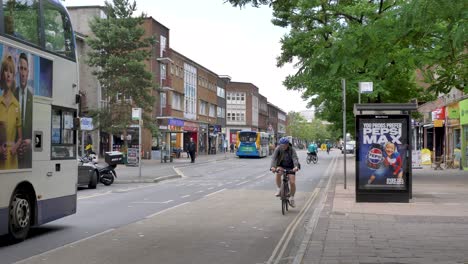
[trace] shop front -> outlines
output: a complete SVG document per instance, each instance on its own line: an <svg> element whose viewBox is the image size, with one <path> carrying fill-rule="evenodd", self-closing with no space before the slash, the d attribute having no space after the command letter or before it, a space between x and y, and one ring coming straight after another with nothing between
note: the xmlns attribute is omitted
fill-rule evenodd
<svg viewBox="0 0 468 264"><path fill-rule="evenodd" d="M222 151L223 146L222 137L218 135L222 134L221 133L221 126L219 125L209 125L208 128L209 133L208 136L208 154L216 154L217 151Z"/></svg>
<svg viewBox="0 0 468 264"><path fill-rule="evenodd" d="M462 167L464 170L468 170L468 99L459 102L460 121L462 138L461 143L461 151Z"/></svg>
<svg viewBox="0 0 468 264"><path fill-rule="evenodd" d="M208 152L208 124L204 123L200 123L199 126L199 132L198 149L198 153L201 154L207 154Z"/></svg>
<svg viewBox="0 0 468 264"><path fill-rule="evenodd" d="M185 123L183 129L185 133L184 132L183 143L183 147L184 151L187 151L188 149L188 145L190 141L191 137L195 143L198 142L198 134L199 128L198 124L193 122L185 121Z"/></svg>
<svg viewBox="0 0 468 264"><path fill-rule="evenodd" d="M448 164L459 166L460 159L459 154L455 154L460 152L461 140L460 118L459 103L457 102L446 107L446 151L446 156L447 166Z"/></svg>
<svg viewBox="0 0 468 264"><path fill-rule="evenodd" d="M182 150L181 145L182 138L184 133L183 129L184 125L184 121L180 119L172 118L168 119L161 120L161 125L159 125L159 129L161 133L162 137L160 152L160 156L161 162L165 162L170 161L175 157L179 157Z"/></svg>

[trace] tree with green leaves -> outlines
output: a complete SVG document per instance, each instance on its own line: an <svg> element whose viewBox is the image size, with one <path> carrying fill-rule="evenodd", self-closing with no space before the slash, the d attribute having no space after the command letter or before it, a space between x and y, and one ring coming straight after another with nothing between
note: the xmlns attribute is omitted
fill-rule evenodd
<svg viewBox="0 0 468 264"><path fill-rule="evenodd" d="M131 112L133 107L142 108L143 114L144 126L154 131L155 129L151 116L154 100L153 91L155 86L152 80L152 74L146 70L145 61L151 57L151 47L155 42L154 38L145 38L143 25L146 15L133 16L136 10L136 2L127 0L112 0L112 2L105 1L105 8L106 18L95 17L89 24L94 36L87 38L87 43L93 49L88 54L88 64L96 69L93 73L99 81L103 92L103 98L108 98L108 104L99 109L93 110L93 116L97 119L99 128L106 132L127 134L127 130L132 124Z"/></svg>
<svg viewBox="0 0 468 264"><path fill-rule="evenodd" d="M302 91L302 97L309 100L309 105L316 107L318 117L332 122L337 130L342 126L342 118L339 114L342 110L342 95L341 80L345 78L347 85L347 126L349 131L354 131L353 106L358 100L358 83L362 81L370 81L374 83L374 93L363 96L362 102L387 103L394 102L405 103L413 99L424 101L433 100L438 92L446 92L449 87L462 88L466 83L466 52L467 48L466 19L466 7L463 1L411 0L344 0L338 1L316 0L226 0L234 6L242 7L249 3L255 6L269 4L273 10L273 25L290 28L289 33L281 39L282 53L277 59L278 66L294 62L298 70L295 74L287 77L284 83L288 89ZM424 93L423 88L416 84L416 69L425 69L426 76L437 76L430 84L432 93Z"/></svg>
<svg viewBox="0 0 468 264"><path fill-rule="evenodd" d="M329 125L324 125L322 120L316 119L312 120L311 122L307 122L307 120L297 112L292 111L288 113L288 125L286 129L287 134L291 136L308 142L317 141L323 141L333 139Z"/></svg>

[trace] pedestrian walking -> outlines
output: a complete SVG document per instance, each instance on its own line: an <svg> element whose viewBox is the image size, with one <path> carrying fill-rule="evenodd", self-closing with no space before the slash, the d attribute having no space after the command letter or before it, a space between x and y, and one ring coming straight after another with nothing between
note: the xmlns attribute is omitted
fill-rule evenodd
<svg viewBox="0 0 468 264"><path fill-rule="evenodd" d="M191 163L194 163L195 162L196 146L193 140L193 138L190 138L190 142L188 146L188 150L190 155L191 161Z"/></svg>
<svg viewBox="0 0 468 264"><path fill-rule="evenodd" d="M231 143L230 146L230 152L233 153L234 151L234 143Z"/></svg>

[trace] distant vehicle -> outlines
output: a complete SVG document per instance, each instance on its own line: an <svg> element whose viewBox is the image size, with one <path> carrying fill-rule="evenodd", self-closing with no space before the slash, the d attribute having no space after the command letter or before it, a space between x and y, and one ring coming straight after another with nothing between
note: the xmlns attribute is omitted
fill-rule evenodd
<svg viewBox="0 0 468 264"><path fill-rule="evenodd" d="M349 143L348 141L344 147L341 152L342 152L343 155L345 150L348 155L348 153L350 154L354 154L355 152L355 141L350 141Z"/></svg>
<svg viewBox="0 0 468 264"><path fill-rule="evenodd" d="M237 148L236 155L241 158L244 157L265 157L268 155L269 147L269 138L270 138L269 134L264 132L250 131L238 131L237 134Z"/></svg>
<svg viewBox="0 0 468 264"><path fill-rule="evenodd" d="M92 160L87 159L87 157L81 157L78 161L78 176L77 185L80 186L85 186L91 189L96 189L97 184L99 179L99 173L97 168L95 162Z"/></svg>

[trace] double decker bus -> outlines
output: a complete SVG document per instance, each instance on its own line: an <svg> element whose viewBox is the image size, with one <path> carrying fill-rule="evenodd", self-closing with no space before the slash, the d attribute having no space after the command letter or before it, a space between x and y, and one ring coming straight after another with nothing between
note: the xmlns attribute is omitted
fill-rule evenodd
<svg viewBox="0 0 468 264"><path fill-rule="evenodd" d="M26 238L31 227L40 225L75 213L77 205L77 141L74 121L77 115L79 89L77 59L75 48L75 38L68 13L59 0L0 0L0 59L1 63L0 82L0 235L4 235L13 240L20 241Z"/></svg>
<svg viewBox="0 0 468 264"><path fill-rule="evenodd" d="M268 155L269 147L269 134L265 132L249 131L237 131L237 150L236 155L241 158L242 157L265 157Z"/></svg>

